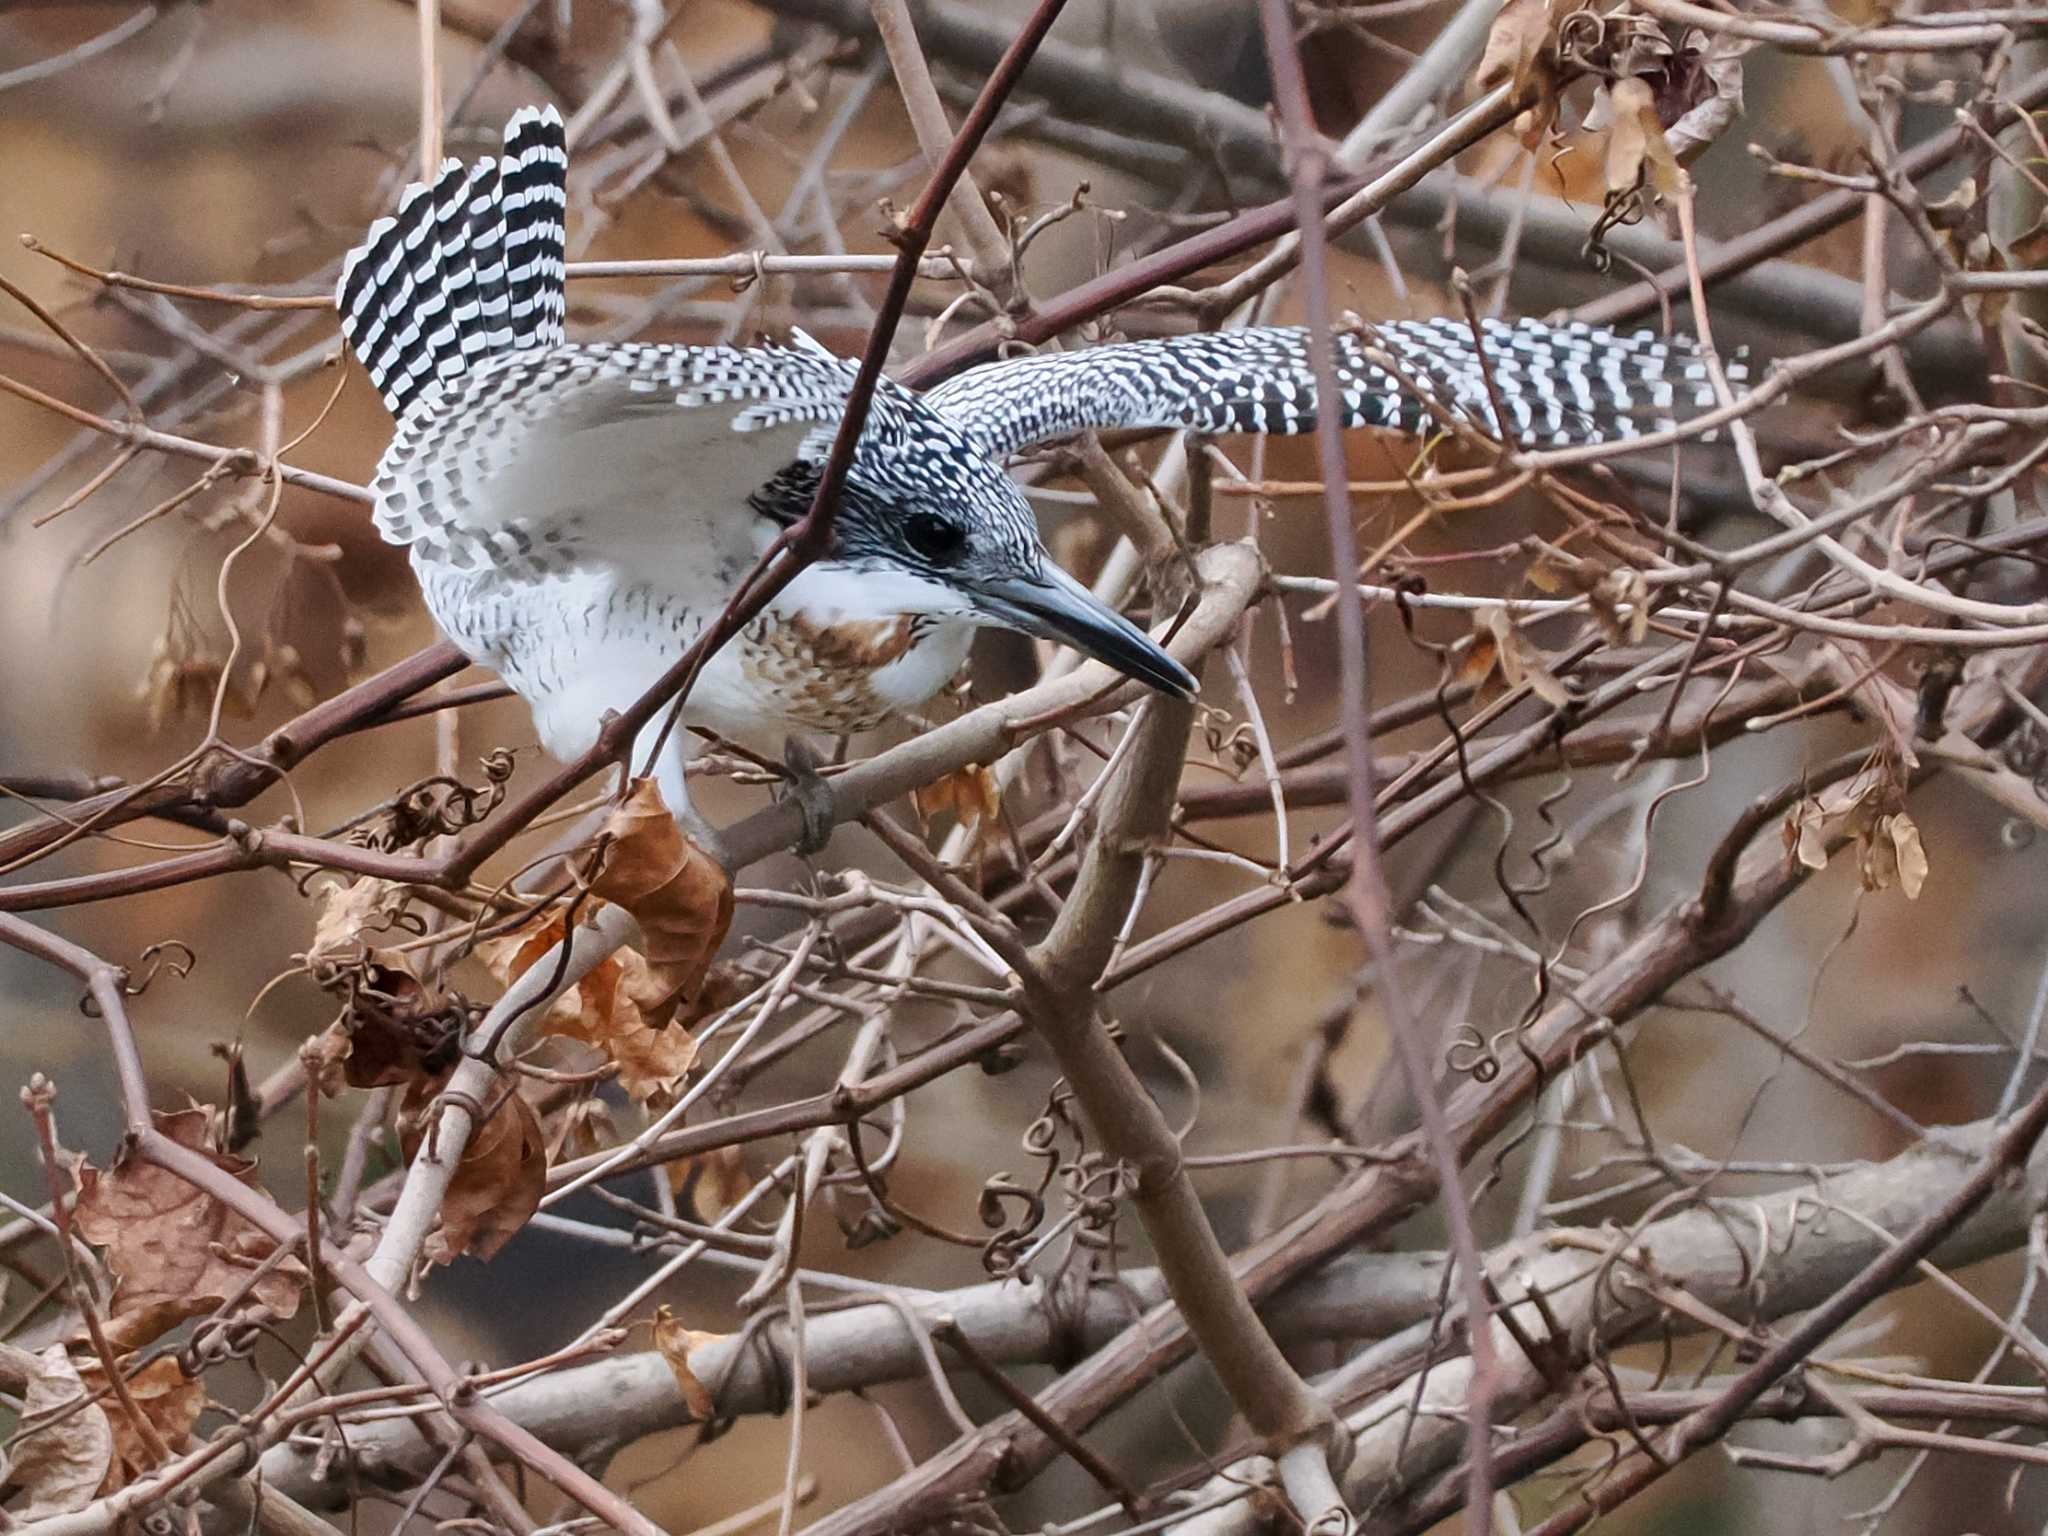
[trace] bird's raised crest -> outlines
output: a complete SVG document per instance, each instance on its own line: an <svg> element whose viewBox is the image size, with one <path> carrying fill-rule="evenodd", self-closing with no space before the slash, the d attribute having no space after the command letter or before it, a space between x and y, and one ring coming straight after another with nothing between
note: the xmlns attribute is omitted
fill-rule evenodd
<svg viewBox="0 0 2048 1536"><path fill-rule="evenodd" d="M431 385L458 376L489 356L558 346L565 338L566 147L562 119L552 107L521 109L506 125L501 156L467 166L446 160L433 182L409 185L394 215L378 220L345 262L336 295L341 328L394 416L401 419Z"/></svg>

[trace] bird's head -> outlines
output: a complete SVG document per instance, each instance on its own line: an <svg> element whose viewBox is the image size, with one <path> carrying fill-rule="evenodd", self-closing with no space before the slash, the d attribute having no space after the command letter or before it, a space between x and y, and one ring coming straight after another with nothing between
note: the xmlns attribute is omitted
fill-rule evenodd
<svg viewBox="0 0 2048 1536"><path fill-rule="evenodd" d="M942 456L932 452L934 437L926 436L916 457L872 451L863 443L836 513L833 564L871 584L874 603L892 610L1011 629L1064 644L1162 692L1189 698L1197 688L1194 677L1147 634L1057 565L1043 546L1032 511L1006 473L965 449ZM817 465L801 461L786 471L776 497L800 515L817 483Z"/></svg>

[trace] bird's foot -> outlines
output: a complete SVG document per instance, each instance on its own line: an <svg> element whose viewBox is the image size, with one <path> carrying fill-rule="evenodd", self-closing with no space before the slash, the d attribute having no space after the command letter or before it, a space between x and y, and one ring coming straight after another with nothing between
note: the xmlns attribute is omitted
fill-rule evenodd
<svg viewBox="0 0 2048 1536"><path fill-rule="evenodd" d="M794 850L799 856L808 857L821 853L830 842L836 823L834 793L819 771L822 761L810 746L798 737L786 738L784 749L784 763L791 776L784 792L796 804L801 820L801 834Z"/></svg>
<svg viewBox="0 0 2048 1536"><path fill-rule="evenodd" d="M687 840L721 867L731 870L733 858L723 832L703 817L691 806L687 805L675 814L675 819Z"/></svg>

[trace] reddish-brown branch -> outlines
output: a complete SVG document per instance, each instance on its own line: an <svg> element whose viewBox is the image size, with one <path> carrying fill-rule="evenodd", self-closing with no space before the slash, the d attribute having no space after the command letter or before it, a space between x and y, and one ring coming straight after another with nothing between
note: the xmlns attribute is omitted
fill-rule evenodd
<svg viewBox="0 0 2048 1536"><path fill-rule="evenodd" d="M469 663L451 643L442 641L311 707L252 746L210 756L192 773L148 786L108 789L68 805L64 818L29 822L0 834L0 868L10 868L72 842L90 832L110 830L138 819L195 810L226 810L245 805L330 741L378 722L403 701L464 669Z"/></svg>
<svg viewBox="0 0 2048 1536"><path fill-rule="evenodd" d="M1304 212L1292 196L1242 214L1225 223L1116 268L1026 312L986 324L906 364L895 376L909 388L925 389L994 354L1004 341L1040 344L1069 329L1106 314L1160 286L1179 282L1206 268L1241 255L1295 228ZM1333 233L1362 222L1432 171L1513 119L1519 109L1509 91L1500 88L1479 99L1408 154L1377 176L1319 186L1314 193L1318 212L1344 208L1344 219Z"/></svg>
<svg viewBox="0 0 2048 1536"><path fill-rule="evenodd" d="M1475 1363L1468 1408L1468 1520L1477 1536L1491 1531L1493 1485L1491 1405L1495 1375L1491 1329L1478 1324L1488 1314L1480 1247L1462 1184L1460 1160L1437 1091L1419 1024L1409 1010L1394 949L1391 899L1382 861L1370 716L1372 681L1341 418L1328 267L1328 237L1319 214L1318 193L1330 169L1313 129L1307 85L1286 0L1259 0L1266 48L1287 149L1287 168L1294 187L1311 362L1318 404L1315 438L1325 493L1326 524L1337 593L1340 713L1354 842L1344 901L1367 948L1411 1101L1417 1105L1446 1211Z"/></svg>

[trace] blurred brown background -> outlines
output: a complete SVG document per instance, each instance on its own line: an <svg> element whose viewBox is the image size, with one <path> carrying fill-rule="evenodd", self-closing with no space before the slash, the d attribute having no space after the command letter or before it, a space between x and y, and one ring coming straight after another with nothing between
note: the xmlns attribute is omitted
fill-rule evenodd
<svg viewBox="0 0 2048 1536"><path fill-rule="evenodd" d="M20 4L0 9L0 224L86 262L185 284L287 288L326 272L402 181L419 109L413 10L380 0L174 5L118 46L43 79L17 78L124 20L120 5ZM213 588L245 525L224 512L249 489L227 479L86 563L101 541L190 483L204 465L145 455L47 527L34 523L108 462L108 447L22 400L1 396L0 768L143 777L198 739L225 639ZM1867 1056L1912 1039L1986 1039L1962 989L2017 1035L2041 987L2043 852L1980 800L1948 791L1915 805L1933 866L1924 896L1859 898L1853 869L1831 869L1713 974L1755 1010L1823 1055ZM332 1002L286 971L310 935L310 904L281 876L260 873L57 915L56 926L120 961L173 937L199 950L190 978L162 977L135 1007L161 1107L221 1095L212 1042L240 1038L259 1081L332 1016ZM1295 1111L1303 1052L1353 987L1357 940L1306 904L1226 935L1116 998L1121 1019L1172 1044L1203 1084L1197 1151L1308 1139ZM287 489L277 527L236 562L227 595L245 635L229 737L250 740L302 704L431 640L402 555L378 544L359 506ZM1701 1154L1824 1164L1890 1153L1897 1136L1721 1021L1674 1012L1641 1023L1630 1055L1646 1109L1663 1140ZM335 348L331 317L316 312L257 315L102 291L8 240L0 271L58 313L142 391L193 328L230 338L156 399L178 404L175 431L220 444L257 440L265 369ZM554 1348L652 1263L531 1232L489 1267L463 1261L436 1278L425 1303L450 1350L501 1363ZM1109 165L1033 136L1027 114L986 156L984 176L1028 208L1057 205L1085 178L1095 205L1131 211L1126 225L1078 218L1034 251L1029 280L1047 294L1092 274L1106 242L1150 236L1185 209L1161 155ZM1051 1084L1038 1056L1016 1075L954 1078L925 1094L895 1188L912 1205L965 1218L990 1171L1026 1168L1016 1139ZM862 276L855 305L831 283L772 280L743 307L719 284L638 323L659 284L578 284L571 331L699 341L805 324L838 351L856 349L878 282ZM1197 86L1262 102L1264 74L1249 6L1106 0L1072 7L1057 35ZM0 950L4 1077L54 1076L66 1140L104 1159L117 1125L100 1039L57 974ZM1709 1533L1829 1530L1887 1486L1890 1468L1820 1480L1735 1476L1703 1457L1615 1528ZM715 255L749 244L729 189L699 148L571 230L575 258ZM1757 790L1859 739L1832 727L1723 749L1710 782L1663 805L1637 912L1686 889L1733 810ZM652 1441L628 1454L650 1514L682 1531L754 1502L780 1480L783 1427L756 1420L669 1476L675 1447ZM1574 834L1538 907L1553 943L1574 912L1637 878L1600 833L1695 767L1682 763L1622 786L1588 772L1552 814ZM913 198L922 171L896 96L874 89L829 163L849 246L878 252L876 197ZM723 142L763 208L781 206L806 152L857 76L820 72L726 126ZM292 780L311 826L329 825L433 769L434 726L420 721L343 742ZM1337 28L1310 48L1320 111L1341 132L1450 11L1435 5L1384 23L1378 49ZM1301 690L1286 698L1275 631L1263 618L1251 652L1269 722L1283 747L1336 718L1328 625L1289 602ZM1441 1020L1504 1029L1528 1000L1523 968L1417 946L1403 982ZM865 1404L836 1398L810 1415L805 1469L819 1480L817 1511L884 1482L896 1465ZM1997 1480L1938 1464L1885 1530L2021 1530L2041 1523L2032 1482L2009 1504ZM1816 155L1849 138L1833 96L1775 60L1751 73L1744 134ZM687 0L666 32L698 82L716 81L771 45L778 18L741 0ZM1451 304L1442 232L1394 225L1409 293L1397 299L1377 261L1346 256L1340 302L1380 316L1439 313ZM1929 1124L1980 1117L1998 1093L1995 1062L1925 1057L1874 1079L1892 1099ZM1402 854L1400 874L1501 911L1489 869L1502 827L1485 812ZM805 1258L818 1267L940 1288L981 1278L972 1254L908 1240L850 1253L835 1232L813 1232ZM1181 1390L1112 1422L1103 1441L1117 1457L1216 1442L1227 1409L1187 1373ZM292 460L358 482L376 462L389 422L358 374ZM0 369L62 399L105 411L112 395L16 307L0 319ZM1966 1372L1990 1335L1959 1308L1927 1305L1871 1349ZM1290 1206L1292 1171L1205 1174L1227 1245ZM1735 234L1761 216L1755 171L1730 142L1701 169L1711 233ZM629 29L623 7L576 3L553 79L587 83ZM447 152L478 153L511 109L552 89L521 67L484 77ZM1278 570L1327 575L1315 501L1284 501L1260 532ZM448 6L439 59L449 99L467 86L501 10ZM1148 925L1185 916L1244 886L1242 871L1179 864L1161 884ZM518 748L522 776L539 764L522 708L501 702L464 714L463 765L499 742ZM1369 1009L1350 1028L1331 1069L1352 1113L1378 1078L1384 1043ZM1616 280L1529 262L1517 273L1510 308L1540 313ZM1429 684L1436 665L1381 617L1374 684L1386 699ZM1422 535L1417 553L1489 549L1519 532L1510 507ZM325 366L296 374L280 393L287 440L313 423L341 375ZM730 1327L731 1278L706 1272L667 1297L703 1327ZM917 1388L880 1389L917 1454L951 1433ZM1059 1471L1009 1514L1013 1529L1089 1501L1077 1474ZM1543 781L1506 795L1516 820L1509 868L1526 879ZM0 1183L37 1188L26 1117L0 1134ZM984 691L1020 674L1025 657L996 641L981 654ZM1271 444L1263 466L1276 479L1310 474L1306 446ZM1364 509L1369 544L1413 511L1390 497ZM1356 474L1398 473L1396 449L1359 442ZM70 871L141 857L98 844L63 861ZM1847 234L1806 255L1846 272L1858 255ZM1225 841L1270 852L1270 825L1248 818ZM796 1063L780 1085L810 1092L832 1065ZM1495 565L1478 560L1455 575L1471 591L1499 584ZM757 803L757 789L713 792L714 816ZM1163 1070L1154 1085L1176 1120L1191 1106ZM1513 1181L1482 1212L1497 1233L1513 1207ZM1081 524L1060 547L1084 564L1096 544ZM1247 501L1225 501L1221 535L1241 533ZM1441 1242L1432 1216L1401 1235L1418 1247ZM880 858L844 834L831 860ZM1335 814L1297 815L1296 846ZM995 1400L966 1381L969 1411L986 1416ZM1446 642L1465 630L1435 617L1424 628ZM750 879L798 879L789 860Z"/></svg>

